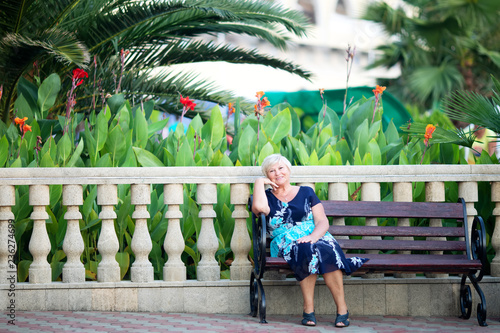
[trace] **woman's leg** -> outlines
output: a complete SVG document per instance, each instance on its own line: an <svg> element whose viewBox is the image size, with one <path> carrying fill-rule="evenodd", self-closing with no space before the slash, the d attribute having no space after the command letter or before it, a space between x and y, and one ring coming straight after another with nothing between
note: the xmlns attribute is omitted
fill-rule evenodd
<svg viewBox="0 0 500 333"><path fill-rule="evenodd" d="M345 301L343 281L343 274L341 270L335 270L335 271L324 274L323 275L324 280L332 295L335 303L337 307L337 313L342 315L347 313L348 309Z"/></svg>
<svg viewBox="0 0 500 333"><path fill-rule="evenodd" d="M303 307L304 305L304 311L305 313L309 313L314 312L314 291L317 278L317 274L313 274L300 281L300 285L303 297L304 302Z"/></svg>

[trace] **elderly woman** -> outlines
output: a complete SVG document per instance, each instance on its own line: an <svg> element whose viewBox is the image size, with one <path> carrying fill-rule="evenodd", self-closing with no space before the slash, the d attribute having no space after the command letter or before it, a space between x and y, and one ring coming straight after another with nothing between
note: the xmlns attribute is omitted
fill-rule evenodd
<svg viewBox="0 0 500 333"><path fill-rule="evenodd" d="M267 217L267 226L272 240L270 246L272 257L282 257L288 262L300 284L304 302L302 324L308 326L316 326L316 320L314 310L314 290L318 274L322 274L325 282L331 293L337 308L336 327L347 327L350 323L348 318L349 314L344 296L343 279L343 272L349 275L363 265L368 259L358 257L347 259L339 245L332 235L328 233L329 223L321 203L312 188L305 186L295 186L290 184L291 164L283 155L274 154L267 157L262 164L262 171L266 177L257 179L254 186L252 211L256 214L264 213ZM266 184L271 187L266 189Z"/></svg>

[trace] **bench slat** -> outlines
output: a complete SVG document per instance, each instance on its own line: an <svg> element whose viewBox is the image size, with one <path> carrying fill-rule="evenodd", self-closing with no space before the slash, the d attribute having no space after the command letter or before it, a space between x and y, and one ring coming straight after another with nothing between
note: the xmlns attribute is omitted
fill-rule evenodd
<svg viewBox="0 0 500 333"><path fill-rule="evenodd" d="M350 225L346 226L330 226L329 231L333 236L389 236L412 237L416 236L427 237L463 237L465 236L463 227L408 227L372 226L357 226Z"/></svg>
<svg viewBox="0 0 500 333"><path fill-rule="evenodd" d="M463 220L464 216L463 207L461 203L446 203L424 202L392 202L370 201L322 201L327 216L336 217L367 217L372 218L376 217L385 218L425 218L448 219L458 219Z"/></svg>
<svg viewBox="0 0 500 333"><path fill-rule="evenodd" d="M482 266L480 260L470 260L464 255L423 255L413 254L409 255L401 254L346 254L347 258L358 256L371 259L356 272L364 273L369 272L412 272L417 273L430 272L459 274L479 270ZM266 267L271 268L277 268L286 271L290 268L283 258L268 257L266 260Z"/></svg>
<svg viewBox="0 0 500 333"><path fill-rule="evenodd" d="M439 251L466 251L466 244L462 241L418 241L396 240L381 240L359 239L336 239L343 250L357 249L362 250L406 250Z"/></svg>

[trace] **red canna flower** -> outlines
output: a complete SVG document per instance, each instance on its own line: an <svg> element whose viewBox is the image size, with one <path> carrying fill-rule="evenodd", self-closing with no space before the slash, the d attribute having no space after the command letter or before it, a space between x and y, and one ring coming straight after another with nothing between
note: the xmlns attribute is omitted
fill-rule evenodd
<svg viewBox="0 0 500 333"><path fill-rule="evenodd" d="M436 128L437 127L431 124L428 124L426 127L424 137L425 138L424 141L425 146L428 146L428 142L432 137L432 135Z"/></svg>
<svg viewBox="0 0 500 333"><path fill-rule="evenodd" d="M182 122L182 120L185 114L190 110L194 111L194 109L196 105L193 100L190 100L188 95L186 98L183 98L181 94L180 95L180 103L183 104L183 110L182 110L180 122Z"/></svg>
<svg viewBox="0 0 500 333"><path fill-rule="evenodd" d="M88 73L81 69L78 68L73 70L73 76L72 78L75 83L76 86L78 86L82 84L84 78L88 78Z"/></svg>

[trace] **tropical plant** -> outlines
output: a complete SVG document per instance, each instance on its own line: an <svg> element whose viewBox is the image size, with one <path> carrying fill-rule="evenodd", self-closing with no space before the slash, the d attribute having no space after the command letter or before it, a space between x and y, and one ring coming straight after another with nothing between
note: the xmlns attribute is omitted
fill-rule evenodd
<svg viewBox="0 0 500 333"><path fill-rule="evenodd" d="M379 47L380 56L369 68L400 66L401 76L383 83L388 84L390 91L403 100L428 107L435 106L450 90L463 89L484 93L489 90L487 73L500 74L500 53L497 51L500 45L500 23L497 19L500 12L500 2L488 0L403 0L398 8L393 8L386 1L374 2L368 6L364 18L381 24L386 33L392 37L390 42Z"/></svg>
<svg viewBox="0 0 500 333"><path fill-rule="evenodd" d="M281 69L308 79L310 74L296 65L262 53L255 49L249 50L226 44L217 44L206 37L222 33L251 35L267 41L284 50L291 35L304 36L308 25L307 20L300 12L286 9L279 4L267 1L231 0L172 0L148 1L112 0L7 0L0 2L0 87L3 86L3 97L0 101L1 117L8 124L10 114L17 108L12 104L18 94L28 99L27 92L18 89L18 83L25 79L35 82L49 73L58 73L63 79L63 85L70 86L70 78L64 75L75 66L82 67L90 74L91 81L77 99L78 105L75 111L85 111L89 114L96 109L96 104L105 104L105 96L122 92L132 103L154 98L158 109L180 114L178 99L180 93L198 100L226 103L232 93L225 91L217 91L212 82L198 80L198 74L180 71L172 65L188 63L221 61L233 63L259 64ZM59 114L64 107L64 96L60 96L51 110Z"/></svg>

